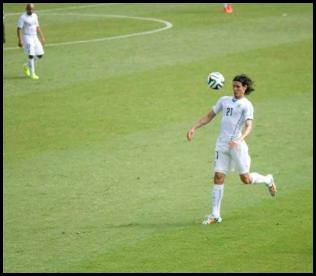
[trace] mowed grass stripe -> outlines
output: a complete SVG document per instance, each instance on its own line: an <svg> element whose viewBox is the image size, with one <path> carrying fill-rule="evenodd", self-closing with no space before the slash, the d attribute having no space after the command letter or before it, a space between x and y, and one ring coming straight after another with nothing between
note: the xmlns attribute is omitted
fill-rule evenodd
<svg viewBox="0 0 316 276"><path fill-rule="evenodd" d="M301 82L296 81L296 70L300 71L311 67L311 62L303 62L309 59L312 51L305 51L306 60L302 56L293 54L296 48L307 48L311 46L309 42L302 42L293 44L283 45L281 49L274 47L259 51L252 51L242 55L230 55L221 59L222 63L236 62L239 57L247 56L250 60L256 58L259 63L275 60L275 56L281 59L292 57L286 65L294 70L284 72L283 63L276 63L273 71L266 71L264 67L256 69L257 65L250 63L234 70L228 69L225 73L227 81L222 93L216 93L207 88L205 79L200 76L209 68L210 60L200 61L176 67L172 66L140 73L131 74L106 80L101 80L64 88L44 93L12 97L4 101L5 112L4 117L6 121L4 142L9 148L8 152L14 152L19 153L18 157L19 161L23 154L30 151L34 153L54 149L59 150L64 148L73 147L77 144L96 143L110 139L114 136L127 134L144 129L161 127L167 123L181 121L185 118L193 120L207 111L222 94L230 93L230 81L236 72L253 72L252 76L256 82L257 90L251 97L255 104L263 101L268 109L268 104L273 104L275 114L273 123L277 122L283 124L282 119L278 119L278 104L282 110L282 100L290 93L300 96L311 91L311 81ZM257 118L264 120L264 110L257 108L256 112ZM269 96L278 99L277 104L267 100ZM220 67L220 62L214 61L214 68ZM309 111L302 109L304 116L309 116ZM190 109L186 108L188 99L190 99ZM295 122L295 112L293 117L288 123ZM262 126L272 123L266 120ZM175 70L180 73L174 75ZM273 59L269 58L273 53ZM176 109L176 112L168 112ZM255 131L261 131L259 127Z"/></svg>
<svg viewBox="0 0 316 276"><path fill-rule="evenodd" d="M73 267L67 268L63 271L126 272L215 272L310 272L312 268L312 259L310 253L312 246L310 242L312 235L311 228L312 224L310 215L312 199L310 185L288 193L286 197L275 199L268 198L252 207L244 209L236 206L231 215L226 218L230 219L219 225L206 226L202 225L193 225L191 221L179 226L175 221L176 227L155 234L150 237L131 245L125 245L114 251L83 262ZM135 225L125 225L126 228L137 229L141 232L148 227L147 223ZM301 206L302 213L295 215L297 205ZM306 198L304 202L299 199ZM288 219L290 215L293 219Z"/></svg>

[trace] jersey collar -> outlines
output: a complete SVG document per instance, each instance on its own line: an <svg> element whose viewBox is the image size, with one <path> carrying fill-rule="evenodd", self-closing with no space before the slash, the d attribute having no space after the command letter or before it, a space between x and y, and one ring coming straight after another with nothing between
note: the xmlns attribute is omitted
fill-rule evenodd
<svg viewBox="0 0 316 276"><path fill-rule="evenodd" d="M243 97L239 99L238 99L233 96L232 101L233 102L235 103L236 102L243 99L245 97Z"/></svg>

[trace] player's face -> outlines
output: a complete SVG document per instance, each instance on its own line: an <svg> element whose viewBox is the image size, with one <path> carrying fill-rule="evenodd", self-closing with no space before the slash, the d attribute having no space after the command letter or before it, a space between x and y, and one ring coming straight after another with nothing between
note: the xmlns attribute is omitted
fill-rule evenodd
<svg viewBox="0 0 316 276"><path fill-rule="evenodd" d="M241 82L237 81L233 81L233 87L234 97L238 99L244 96L245 92L247 88L247 84L246 86L243 86Z"/></svg>
<svg viewBox="0 0 316 276"><path fill-rule="evenodd" d="M28 15L32 15L34 8L34 6L32 5L27 5L26 7L26 11Z"/></svg>

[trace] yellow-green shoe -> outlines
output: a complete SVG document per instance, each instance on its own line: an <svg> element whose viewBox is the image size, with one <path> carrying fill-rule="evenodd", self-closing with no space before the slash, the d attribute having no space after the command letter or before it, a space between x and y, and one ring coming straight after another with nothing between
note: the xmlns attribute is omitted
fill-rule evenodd
<svg viewBox="0 0 316 276"><path fill-rule="evenodd" d="M35 74L33 74L29 77L34 80L38 80L40 78Z"/></svg>
<svg viewBox="0 0 316 276"><path fill-rule="evenodd" d="M30 76L30 72L29 68L27 64L24 64L23 67L23 69L25 76L29 77Z"/></svg>

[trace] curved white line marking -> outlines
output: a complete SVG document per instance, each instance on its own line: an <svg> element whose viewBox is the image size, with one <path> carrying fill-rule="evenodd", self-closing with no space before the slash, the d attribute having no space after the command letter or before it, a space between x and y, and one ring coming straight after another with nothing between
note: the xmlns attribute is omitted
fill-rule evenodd
<svg viewBox="0 0 316 276"><path fill-rule="evenodd" d="M122 15L111 15L85 14L67 13L58 14L50 13L46 15L57 15L78 16L109 17L116 18L133 19L147 21L152 21L156 22L163 23L165 26L161 28L147 31L128 34L124 35L120 35L109 37L85 40L71 41L67 42L55 43L46 44L45 47L50 47L59 46L70 45L86 43L95 42L106 41L125 38L136 36L147 35L158 32L166 30L173 27L173 24L167 21L155 18L141 17L128 16ZM13 50L20 49L22 48L16 47L6 47L8 48L3 48L3 50Z"/></svg>
<svg viewBox="0 0 316 276"><path fill-rule="evenodd" d="M103 3L99 4L94 4L84 5L76 6L72 6L61 8L48 9L36 10L36 13L40 14L43 13L54 11L61 11L73 9L91 8L93 8L97 6L105 6L106 4L106 8L108 6L124 4L122 3ZM24 12L22 11L23 12L11 13L5 13L5 16L9 16L20 15Z"/></svg>

